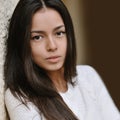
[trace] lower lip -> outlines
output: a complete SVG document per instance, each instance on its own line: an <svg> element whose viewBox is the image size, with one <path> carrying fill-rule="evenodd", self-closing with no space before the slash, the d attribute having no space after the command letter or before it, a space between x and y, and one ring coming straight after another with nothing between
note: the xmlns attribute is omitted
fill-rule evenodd
<svg viewBox="0 0 120 120"><path fill-rule="evenodd" d="M47 61L53 63L57 63L59 61L60 57L54 57L52 58L48 58Z"/></svg>

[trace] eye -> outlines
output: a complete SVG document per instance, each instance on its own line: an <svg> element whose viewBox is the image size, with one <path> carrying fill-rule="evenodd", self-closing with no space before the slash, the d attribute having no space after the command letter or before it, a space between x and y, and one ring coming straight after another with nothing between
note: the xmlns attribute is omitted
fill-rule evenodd
<svg viewBox="0 0 120 120"><path fill-rule="evenodd" d="M33 40L40 40L44 37L40 35L36 35L30 38Z"/></svg>
<svg viewBox="0 0 120 120"><path fill-rule="evenodd" d="M65 35L67 33L64 31L60 31L56 33L57 38L58 37L61 37Z"/></svg>

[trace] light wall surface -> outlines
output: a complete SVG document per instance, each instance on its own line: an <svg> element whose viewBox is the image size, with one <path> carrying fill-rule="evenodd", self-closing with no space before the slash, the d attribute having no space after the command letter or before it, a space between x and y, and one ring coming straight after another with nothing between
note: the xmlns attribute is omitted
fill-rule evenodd
<svg viewBox="0 0 120 120"><path fill-rule="evenodd" d="M4 87L3 74L3 70L4 54L4 41L7 30L7 22L10 17L15 5L16 5L17 0L8 0L10 1L6 0L0 0L0 120L7 120L6 115L5 107L4 102Z"/></svg>

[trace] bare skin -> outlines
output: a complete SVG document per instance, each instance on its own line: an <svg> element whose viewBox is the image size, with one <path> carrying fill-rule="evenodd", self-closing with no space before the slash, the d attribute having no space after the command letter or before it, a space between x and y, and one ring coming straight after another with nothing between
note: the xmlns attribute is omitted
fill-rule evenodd
<svg viewBox="0 0 120 120"><path fill-rule="evenodd" d="M60 71L56 72L58 71L54 72L49 73L51 72L48 73L49 76L53 82L56 88L59 92L63 92L63 93L67 91L68 87L67 89L67 83L64 78L63 73L64 70L61 70L61 73Z"/></svg>
<svg viewBox="0 0 120 120"><path fill-rule="evenodd" d="M36 64L44 69L53 82L56 88L59 92L66 92L67 90L67 84L64 78L64 69L63 65L65 60L66 54L67 44L67 40L65 28L63 21L61 17L58 12L53 9L49 8L43 8L35 13L33 16L32 21L31 34L31 38L30 42L32 51L32 55L33 59Z"/></svg>

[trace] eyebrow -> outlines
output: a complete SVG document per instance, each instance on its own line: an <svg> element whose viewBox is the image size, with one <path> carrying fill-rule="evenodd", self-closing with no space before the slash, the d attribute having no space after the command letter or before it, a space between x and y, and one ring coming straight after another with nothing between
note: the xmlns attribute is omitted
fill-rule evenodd
<svg viewBox="0 0 120 120"><path fill-rule="evenodd" d="M38 30L35 30L31 31L31 33L46 33L44 31ZM61 26L57 26L56 29L55 27L53 31L55 31L63 27L66 27L63 25L59 25Z"/></svg>

